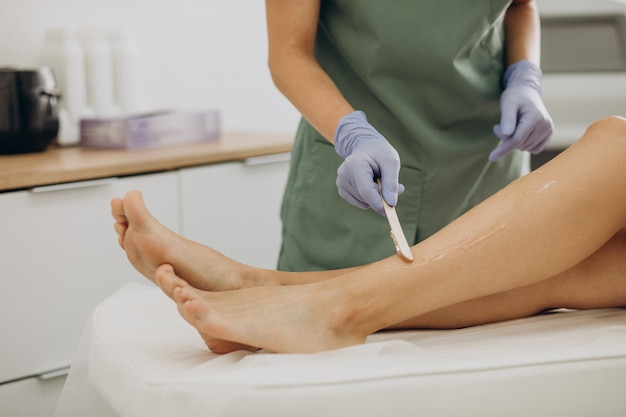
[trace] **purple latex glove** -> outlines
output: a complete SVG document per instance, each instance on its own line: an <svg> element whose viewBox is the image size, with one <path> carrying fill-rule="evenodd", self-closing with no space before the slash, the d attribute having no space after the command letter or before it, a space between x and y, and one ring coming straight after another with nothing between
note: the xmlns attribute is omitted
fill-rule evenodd
<svg viewBox="0 0 626 417"><path fill-rule="evenodd" d="M529 151L534 154L541 152L551 137L553 130L553 122L541 98L541 70L535 65L528 61L520 61L508 67L503 77L504 89L500 100L501 108L501 119L500 124L494 126L493 131L502 142L489 154L489 161L495 161L515 149Z"/></svg>
<svg viewBox="0 0 626 417"><path fill-rule="evenodd" d="M371 208L380 214L385 214L377 181L377 177L381 179L382 196L390 206L395 206L399 195L404 191L404 186L398 183L400 164L400 159L398 153L376 129L369 124L364 113L360 111L356 111L345 116L340 120L335 133L334 144L336 152L345 159L337 172L337 184L339 195L351 205L364 209Z"/></svg>

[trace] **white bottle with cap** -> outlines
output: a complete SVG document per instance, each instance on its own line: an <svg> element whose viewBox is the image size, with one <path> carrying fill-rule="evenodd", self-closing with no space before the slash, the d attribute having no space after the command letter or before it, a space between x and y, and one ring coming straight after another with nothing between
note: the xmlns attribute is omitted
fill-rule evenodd
<svg viewBox="0 0 626 417"><path fill-rule="evenodd" d="M59 145L76 145L79 141L79 122L81 118L92 114L91 109L87 106L86 91L84 51L74 32L68 29L60 28L47 30L40 58L41 65L52 67L58 88L61 92L61 97L59 110L60 128L58 139Z"/></svg>
<svg viewBox="0 0 626 417"><path fill-rule="evenodd" d="M109 43L111 48L113 69L114 89L114 98L117 105L124 114L138 113L144 110L143 98L141 93L139 73L140 73L139 62L139 49L135 38L129 30L125 29L116 29L109 32Z"/></svg>
<svg viewBox="0 0 626 417"><path fill-rule="evenodd" d="M103 29L82 29L79 34L84 51L85 59L87 95L88 104L93 108L95 116L100 117L115 115L119 110L114 103L112 54Z"/></svg>

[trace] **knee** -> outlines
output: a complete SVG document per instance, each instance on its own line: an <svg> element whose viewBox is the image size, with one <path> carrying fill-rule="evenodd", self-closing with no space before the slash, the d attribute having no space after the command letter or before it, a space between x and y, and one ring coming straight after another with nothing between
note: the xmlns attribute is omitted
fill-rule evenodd
<svg viewBox="0 0 626 417"><path fill-rule="evenodd" d="M621 146L626 154L626 118L618 116L610 116L601 119L591 124L587 130L587 134L584 136L590 136L595 141L602 140L612 144L614 146Z"/></svg>
<svg viewBox="0 0 626 417"><path fill-rule="evenodd" d="M603 158L607 158L607 162L611 160L621 163L626 157L626 118L618 116L610 116L601 119L591 124L579 141L583 147L587 147L587 152L594 149L598 151L605 150L609 150L609 153L604 152Z"/></svg>
<svg viewBox="0 0 626 417"><path fill-rule="evenodd" d="M619 116L614 115L612 116L605 117L601 119L591 124L593 125L590 126L594 127L596 126L608 129L619 129L626 130L626 118Z"/></svg>

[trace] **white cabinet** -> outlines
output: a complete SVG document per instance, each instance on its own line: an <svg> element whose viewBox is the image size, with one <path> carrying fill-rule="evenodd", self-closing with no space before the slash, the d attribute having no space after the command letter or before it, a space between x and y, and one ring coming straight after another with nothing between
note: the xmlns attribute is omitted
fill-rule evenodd
<svg viewBox="0 0 626 417"><path fill-rule="evenodd" d="M0 347L0 386L3 392L22 392L30 390L36 395L38 384L24 382L26 377L40 375L49 371L69 366L87 318L97 304L129 280L142 279L128 263L122 250L118 246L109 204L111 197L122 195L131 188L141 189L154 215L170 228L178 231L177 173L171 172L119 179L108 179L43 187L20 191L0 193L0 257L2 288L0 292L0 331L2 336Z"/></svg>
<svg viewBox="0 0 626 417"><path fill-rule="evenodd" d="M236 259L260 267L275 268L281 239L280 205L289 167L288 153L184 169L169 172L55 185L0 193L0 277L2 284L0 299L0 417L52 416L65 378L46 379L50 372L69 367L85 323L97 304L130 280L147 281L132 268L118 244L108 203L115 196L122 196L131 189L141 189L150 212L165 226L194 240L207 244Z"/></svg>
<svg viewBox="0 0 626 417"><path fill-rule="evenodd" d="M62 390L65 379L64 375L48 379L45 375L42 377L33 377L13 382L0 385L0 417L45 417L52 416L59 400L59 396Z"/></svg>
<svg viewBox="0 0 626 417"><path fill-rule="evenodd" d="M250 158L242 162L231 162L180 170L181 230L186 237L213 247L228 256L242 262L259 267L275 269L280 248L281 236L280 206L289 168L289 154L278 154L266 157Z"/></svg>

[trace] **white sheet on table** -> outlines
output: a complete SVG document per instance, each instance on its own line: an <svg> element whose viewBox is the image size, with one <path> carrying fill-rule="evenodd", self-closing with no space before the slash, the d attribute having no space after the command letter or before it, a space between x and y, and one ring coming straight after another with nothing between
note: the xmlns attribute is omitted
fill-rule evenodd
<svg viewBox="0 0 626 417"><path fill-rule="evenodd" d="M371 336L366 344L317 354L276 354L263 351L252 353L240 351L224 355L210 354L194 329L180 318L173 303L155 287L130 283L106 300L95 310L84 335L57 414L64 417L91 415L135 417L144 416L243 416L254 411L254 415L291 416L343 415L376 416L394 409L388 416L415 415L416 411L440 415L478 415L486 410L506 412L510 415L536 415L566 412L571 416L593 411L593 415L625 415L626 407L622 392L626 386L626 310L614 309L552 313L525 319L450 331L401 331L381 332ZM519 396L519 403L514 408L510 403Z"/></svg>

